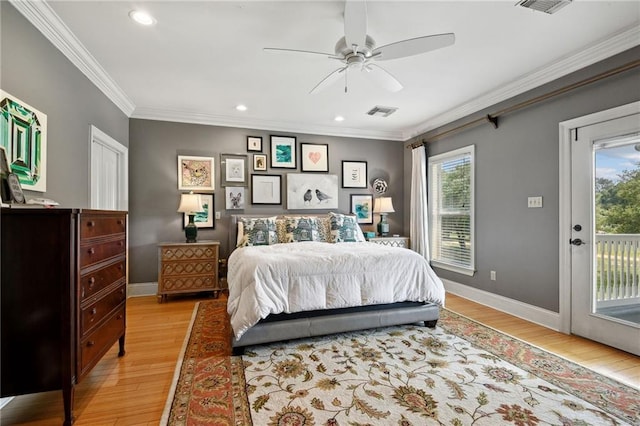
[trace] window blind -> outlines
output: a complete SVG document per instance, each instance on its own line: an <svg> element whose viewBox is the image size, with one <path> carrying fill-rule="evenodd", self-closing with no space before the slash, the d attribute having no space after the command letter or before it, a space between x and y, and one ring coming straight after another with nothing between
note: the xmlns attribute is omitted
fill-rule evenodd
<svg viewBox="0 0 640 426"><path fill-rule="evenodd" d="M472 275L474 271L473 226L474 207L473 203L474 183L473 175L474 147L472 146L432 157L429 161L429 194L431 250L431 260L434 265L466 274Z"/></svg>

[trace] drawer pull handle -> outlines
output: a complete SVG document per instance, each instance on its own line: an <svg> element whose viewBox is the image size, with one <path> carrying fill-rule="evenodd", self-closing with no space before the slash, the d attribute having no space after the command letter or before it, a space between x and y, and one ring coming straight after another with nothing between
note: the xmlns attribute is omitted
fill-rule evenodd
<svg viewBox="0 0 640 426"><path fill-rule="evenodd" d="M91 314L94 315L97 313L97 309L94 307L93 309L92 307Z"/></svg>
<svg viewBox="0 0 640 426"><path fill-rule="evenodd" d="M123 241L119 241L118 245L119 243L119 247L120 245L121 247L125 244L124 243Z"/></svg>
<svg viewBox="0 0 640 426"><path fill-rule="evenodd" d="M124 294L125 293L125 289L123 288L121 288L120 291L121 294Z"/></svg>
<svg viewBox="0 0 640 426"><path fill-rule="evenodd" d="M88 249L87 252L90 254L95 254L95 248L92 247Z"/></svg>
<svg viewBox="0 0 640 426"><path fill-rule="evenodd" d="M123 225L124 221L123 223L123 220L119 219L117 222L118 225Z"/></svg>
<svg viewBox="0 0 640 426"><path fill-rule="evenodd" d="M88 341L87 343L87 347L91 347L95 345L95 341Z"/></svg>
<svg viewBox="0 0 640 426"><path fill-rule="evenodd" d="M117 316L117 320L118 318L119 320L123 318L123 316L124 315L120 314Z"/></svg>
<svg viewBox="0 0 640 426"><path fill-rule="evenodd" d="M119 264L118 267L119 270L123 270L123 264Z"/></svg>
<svg viewBox="0 0 640 426"><path fill-rule="evenodd" d="M89 278L88 281L89 285L92 286L93 286L93 285L95 282L95 276L94 278L93 276Z"/></svg>
<svg viewBox="0 0 640 426"><path fill-rule="evenodd" d="M88 221L87 224L88 227L92 227L95 226L95 222L93 221Z"/></svg>

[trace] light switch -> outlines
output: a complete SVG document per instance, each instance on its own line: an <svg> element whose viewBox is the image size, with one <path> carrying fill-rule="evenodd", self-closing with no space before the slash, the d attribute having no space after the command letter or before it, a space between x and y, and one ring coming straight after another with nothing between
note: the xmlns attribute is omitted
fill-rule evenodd
<svg viewBox="0 0 640 426"><path fill-rule="evenodd" d="M533 197L528 197L528 208L542 208L543 206L542 196L537 196Z"/></svg>

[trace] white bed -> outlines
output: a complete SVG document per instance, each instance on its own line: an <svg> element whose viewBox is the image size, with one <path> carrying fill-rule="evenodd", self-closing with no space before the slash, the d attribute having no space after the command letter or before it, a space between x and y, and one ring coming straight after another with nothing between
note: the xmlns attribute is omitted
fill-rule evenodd
<svg viewBox="0 0 640 426"><path fill-rule="evenodd" d="M281 340L382 326L419 322L434 326L439 316L439 306L444 305L445 293L442 283L424 258L412 250L385 246L367 242L345 242L337 243L306 241L235 248L228 260L228 281L229 289L228 310L234 335L233 346L238 347Z"/></svg>

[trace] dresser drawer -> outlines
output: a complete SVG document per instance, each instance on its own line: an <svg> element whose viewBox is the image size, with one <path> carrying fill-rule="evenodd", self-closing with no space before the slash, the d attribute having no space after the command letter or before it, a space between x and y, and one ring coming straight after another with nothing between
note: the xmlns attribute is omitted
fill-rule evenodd
<svg viewBox="0 0 640 426"><path fill-rule="evenodd" d="M82 215L80 222L80 236L81 240L107 235L122 233L124 233L126 228L126 221L124 217L110 216L104 216Z"/></svg>
<svg viewBox="0 0 640 426"><path fill-rule="evenodd" d="M80 292L81 302L86 299L115 282L125 277L126 269L126 260L122 260L107 266L96 270L81 276Z"/></svg>
<svg viewBox="0 0 640 426"><path fill-rule="evenodd" d="M117 340L120 336L124 335L125 325L125 305L123 304L109 319L87 336L81 340L80 355L79 366L80 364L80 378L92 368Z"/></svg>
<svg viewBox="0 0 640 426"><path fill-rule="evenodd" d="M184 260L217 259L218 245L207 245L209 246L197 245L192 246L186 245L171 247L163 247L161 250L161 261Z"/></svg>
<svg viewBox="0 0 640 426"><path fill-rule="evenodd" d="M182 261L178 262L167 262L162 265L162 277L168 277L172 275L212 275L216 273L216 262L212 261Z"/></svg>
<svg viewBox="0 0 640 426"><path fill-rule="evenodd" d="M119 255L124 255L125 251L125 238L124 236L120 239L92 244L81 245L80 250L80 267L83 268L109 258Z"/></svg>
<svg viewBox="0 0 640 426"><path fill-rule="evenodd" d="M126 299L126 290L124 282L112 292L88 306L81 309L80 321L80 335L83 336L99 324L100 324L102 320Z"/></svg>
<svg viewBox="0 0 640 426"><path fill-rule="evenodd" d="M191 292L203 290L211 290L215 288L217 284L217 280L215 276L211 275L212 276L187 276L163 277L162 282L162 290L165 292Z"/></svg>

